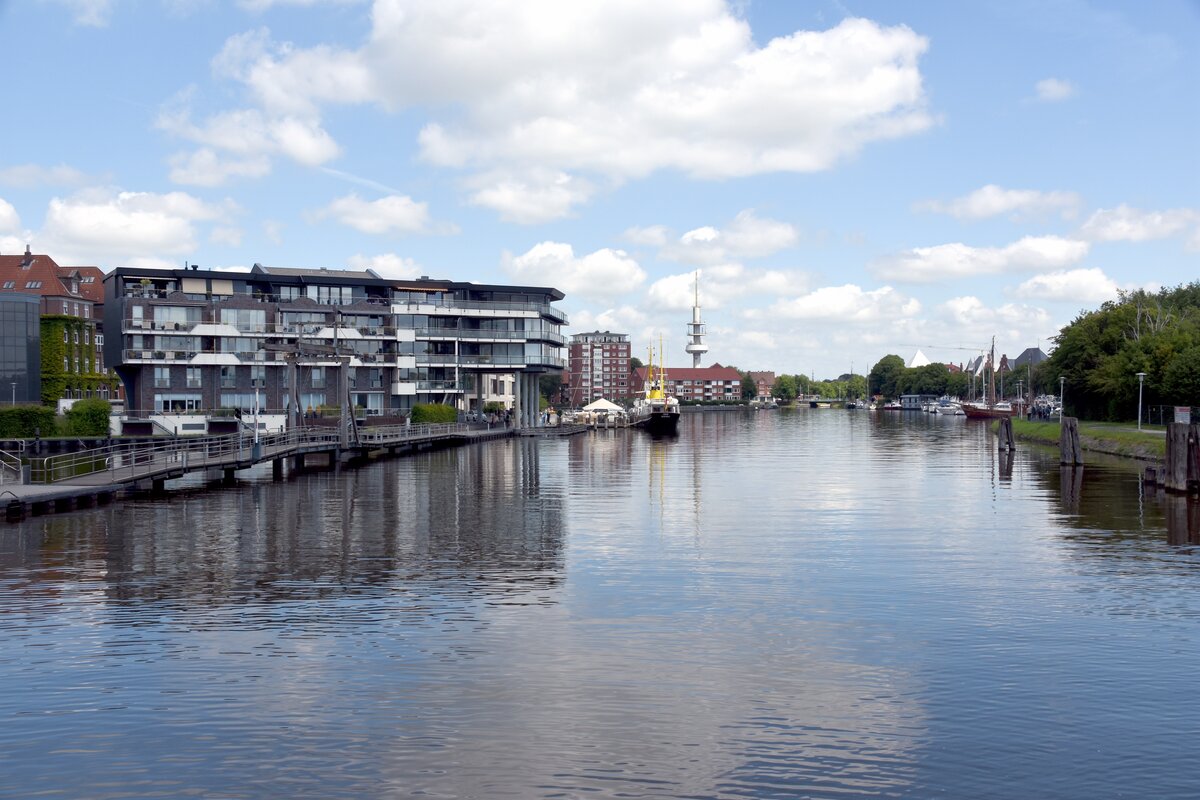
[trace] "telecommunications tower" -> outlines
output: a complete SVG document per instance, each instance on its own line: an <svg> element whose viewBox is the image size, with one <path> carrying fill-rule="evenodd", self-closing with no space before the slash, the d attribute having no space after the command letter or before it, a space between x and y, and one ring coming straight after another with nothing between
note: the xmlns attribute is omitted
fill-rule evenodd
<svg viewBox="0 0 1200 800"><path fill-rule="evenodd" d="M710 350L703 340L705 335L705 326L702 321L698 287L699 271L697 271L695 281L695 300L692 310L692 321L687 324L687 335L688 343L685 348L686 352L692 355L693 361L693 368L699 368L702 356Z"/></svg>

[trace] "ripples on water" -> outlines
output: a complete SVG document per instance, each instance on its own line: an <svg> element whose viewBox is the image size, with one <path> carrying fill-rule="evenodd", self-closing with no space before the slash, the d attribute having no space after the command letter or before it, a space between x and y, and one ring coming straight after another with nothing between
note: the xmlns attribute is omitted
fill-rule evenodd
<svg viewBox="0 0 1200 800"><path fill-rule="evenodd" d="M1010 465L996 455L985 428L954 419L832 411L688 414L676 440L625 432L495 443L271 482L269 471L252 473L235 490L182 489L166 498L42 518L0 528L0 796L135 797L898 797L1007 798L1196 797L1200 771L1185 749L1200 726L1194 679L1199 662L1200 584L1195 511L1172 497L1144 496L1130 464L1089 465L1081 476L1059 469L1053 454L1021 446Z"/></svg>

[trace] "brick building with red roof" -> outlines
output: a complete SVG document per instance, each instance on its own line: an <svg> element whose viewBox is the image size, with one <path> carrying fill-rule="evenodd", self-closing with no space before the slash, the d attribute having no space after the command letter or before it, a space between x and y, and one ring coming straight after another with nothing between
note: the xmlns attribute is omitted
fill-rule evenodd
<svg viewBox="0 0 1200 800"><path fill-rule="evenodd" d="M666 368L667 393L677 398L682 402L709 401L714 402L737 402L742 399L741 376L736 369L716 364L710 367L690 368ZM633 374L633 389L636 395L643 393L649 367L638 367Z"/></svg>
<svg viewBox="0 0 1200 800"><path fill-rule="evenodd" d="M38 297L40 305L40 344L41 354L40 401L49 405L60 399L76 399L95 396L109 398L118 381L104 365L101 306L103 273L96 267L62 267L46 254L33 254L27 245L25 254L0 256L0 297L20 295Z"/></svg>

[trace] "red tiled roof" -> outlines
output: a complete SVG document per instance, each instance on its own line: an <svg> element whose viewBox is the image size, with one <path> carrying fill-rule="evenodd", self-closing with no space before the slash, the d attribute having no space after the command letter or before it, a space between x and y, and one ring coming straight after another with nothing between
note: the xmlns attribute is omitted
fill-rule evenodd
<svg viewBox="0 0 1200 800"><path fill-rule="evenodd" d="M740 381L741 377L736 369L716 365L711 367L689 368L666 368L667 377L669 381L695 380L708 381ZM647 379L648 367L644 366L636 369L637 380L643 382Z"/></svg>
<svg viewBox="0 0 1200 800"><path fill-rule="evenodd" d="M79 297L70 294L60 278L60 267L48 255L26 253L19 255L0 255L0 291L9 291L46 296ZM2 288L10 282L14 285L6 289Z"/></svg>
<svg viewBox="0 0 1200 800"><path fill-rule="evenodd" d="M76 267L59 267L63 274L68 274L73 270L77 270L81 275L80 288L80 293L86 298L96 304L102 304L104 297L103 281L105 274L98 266L80 266Z"/></svg>

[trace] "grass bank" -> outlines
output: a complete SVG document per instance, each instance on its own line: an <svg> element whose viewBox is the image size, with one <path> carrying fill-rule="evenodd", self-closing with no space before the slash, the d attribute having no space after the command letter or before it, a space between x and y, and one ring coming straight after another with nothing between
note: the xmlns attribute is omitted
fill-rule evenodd
<svg viewBox="0 0 1200 800"><path fill-rule="evenodd" d="M1165 440L1164 429L1159 426L1149 427L1143 426L1143 430L1139 432L1136 427L1128 424L1079 421L1081 445L1084 450L1147 460L1161 461L1165 456ZM1014 435L1019 439L1039 442L1055 446L1059 444L1059 423L1055 421L1033 421L1015 418L1012 421Z"/></svg>

